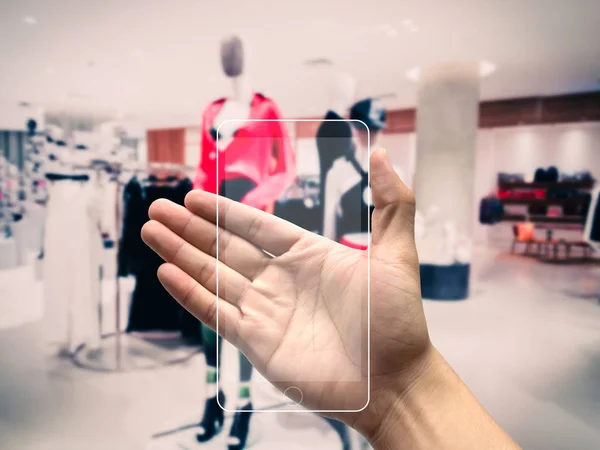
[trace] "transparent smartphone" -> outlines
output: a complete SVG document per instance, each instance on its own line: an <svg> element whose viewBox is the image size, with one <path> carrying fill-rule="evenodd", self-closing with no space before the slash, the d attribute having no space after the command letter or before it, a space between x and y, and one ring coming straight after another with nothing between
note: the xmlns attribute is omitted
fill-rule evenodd
<svg viewBox="0 0 600 450"><path fill-rule="evenodd" d="M592 193L584 230L584 240L592 246L596 251L600 251L600 189L595 189Z"/></svg>
<svg viewBox="0 0 600 450"><path fill-rule="evenodd" d="M370 381L369 344L370 267L369 254L371 205L369 177L370 134L364 122L339 118L323 120L231 120L223 121L213 133L215 141L214 164L216 183L220 195L275 215L281 221L267 226L268 233L260 233L265 221L251 220L243 230L238 223L250 210L236 207L218 211L218 229L238 231L233 236L222 232L217 233L217 333L234 341L244 354L238 355L235 348L217 339L217 387L228 394L222 408L228 411L311 411L315 412L360 411L368 405ZM302 238L290 241L287 225L283 220L314 234L302 233Z"/></svg>

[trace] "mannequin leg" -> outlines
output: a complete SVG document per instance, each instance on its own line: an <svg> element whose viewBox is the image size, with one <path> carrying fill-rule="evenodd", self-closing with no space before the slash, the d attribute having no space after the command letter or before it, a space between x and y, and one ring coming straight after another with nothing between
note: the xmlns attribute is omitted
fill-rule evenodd
<svg viewBox="0 0 600 450"><path fill-rule="evenodd" d="M239 352L240 376L239 406L242 407L251 402L250 391L250 383L252 375L253 369L252 365L243 353Z"/></svg>
<svg viewBox="0 0 600 450"><path fill-rule="evenodd" d="M324 418L332 427L338 434L342 443L342 450L350 450L352 446L351 443L350 434L347 426L343 423L339 421L330 418L324 417Z"/></svg>
<svg viewBox="0 0 600 450"><path fill-rule="evenodd" d="M197 435L198 442L205 442L211 439L220 432L223 425L224 417L224 412L219 403L224 406L225 402L225 397L222 391L216 392L217 370L217 339L219 339L219 351L221 348L222 338L218 337L213 330L206 326L202 325L202 331L204 350L207 365L206 378L207 399L205 405L203 417L199 425L201 430Z"/></svg>
<svg viewBox="0 0 600 450"><path fill-rule="evenodd" d="M228 450L242 450L246 447L253 407L251 402L250 387L250 383L252 375L253 366L243 354L239 351L240 377L240 388L239 392L237 410L234 416L234 421L231 428L228 441Z"/></svg>

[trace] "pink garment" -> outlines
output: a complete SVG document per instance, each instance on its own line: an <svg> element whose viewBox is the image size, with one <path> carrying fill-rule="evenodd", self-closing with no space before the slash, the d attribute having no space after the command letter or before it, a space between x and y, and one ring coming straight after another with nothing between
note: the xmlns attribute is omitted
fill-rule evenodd
<svg viewBox="0 0 600 450"><path fill-rule="evenodd" d="M217 194L218 183L226 179L248 178L258 185L244 197L241 202L260 209L264 209L278 200L287 188L294 182L296 175L294 153L285 123L280 121L282 117L275 103L270 99L255 92L251 105L249 121L242 125L235 133L232 141L219 155L219 174L217 174L217 163L216 132L213 128L215 119L227 99L220 99L208 105L203 114L201 133L201 158L193 188L198 188Z"/></svg>

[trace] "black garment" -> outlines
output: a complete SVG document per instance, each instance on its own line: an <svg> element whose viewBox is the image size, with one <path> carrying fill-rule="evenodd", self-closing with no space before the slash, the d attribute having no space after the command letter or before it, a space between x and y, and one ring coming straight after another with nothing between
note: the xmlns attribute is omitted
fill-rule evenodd
<svg viewBox="0 0 600 450"><path fill-rule="evenodd" d="M316 213L321 219L317 230L318 234L322 234L324 210L325 185L327 174L332 167L334 162L339 158L353 153L354 148L352 138L352 130L348 122L344 121L334 122L329 122L326 120L342 120L343 118L333 111L328 111L324 119L317 132L316 141L319 156L320 168L320 190L318 211Z"/></svg>
<svg viewBox="0 0 600 450"><path fill-rule="evenodd" d="M274 211L274 215L292 223L308 231L322 234L323 220L323 207L316 200L313 206L310 207L306 205L304 197L299 199L289 199L285 201L276 203Z"/></svg>
<svg viewBox="0 0 600 450"><path fill-rule="evenodd" d="M548 181L546 170L542 168L537 168L534 175L534 182L544 182Z"/></svg>
<svg viewBox="0 0 600 450"><path fill-rule="evenodd" d="M343 194L340 200L340 207L341 215L336 215L336 241L339 241L344 235L352 233L368 232L374 206L365 202L366 192L369 188L368 172L367 174L353 157L348 159L360 175L362 179Z"/></svg>
<svg viewBox="0 0 600 450"><path fill-rule="evenodd" d="M502 203L500 199L494 198L484 198L480 201L479 220L481 224L487 224L492 225L498 223L501 219L504 213L504 208Z"/></svg>
<svg viewBox="0 0 600 450"><path fill-rule="evenodd" d="M219 195L223 196L229 199L239 202L251 191L256 187L256 183L248 178L236 178L222 181L219 187Z"/></svg>
<svg viewBox="0 0 600 450"><path fill-rule="evenodd" d="M174 300L161 284L156 275L157 269L164 261L141 240L141 227L149 220L148 209L151 203L160 198L166 198L178 204L183 204L185 196L192 188L190 179L184 179L176 184L154 185L142 186L135 177L125 186L124 199L124 217L122 237L119 249L119 276L125 276L130 274L136 276L136 285L132 298L127 331L181 331L184 336L194 338L199 336L199 328L197 320Z"/></svg>

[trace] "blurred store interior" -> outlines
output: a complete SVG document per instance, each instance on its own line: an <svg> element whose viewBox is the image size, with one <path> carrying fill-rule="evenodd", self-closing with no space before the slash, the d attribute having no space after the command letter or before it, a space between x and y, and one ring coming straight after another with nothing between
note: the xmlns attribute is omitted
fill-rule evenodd
<svg viewBox="0 0 600 450"><path fill-rule="evenodd" d="M399 176L416 193L416 236L425 309L433 342L501 426L526 450L600 449L600 12L598 0L445 1L385 0L350 2L339 0L268 1L146 1L2 0L0 10L0 448L9 450L100 449L366 449L366 441L345 426L312 414L225 414L215 406L214 339L164 291L155 275L160 261L142 242L139 234L152 199L165 198L181 203L191 189L226 190L237 199L356 249L366 248L368 234L345 201L358 185L363 207L369 203L364 181L369 148L385 147ZM262 409L277 408L283 398L232 347L224 345L222 385L227 398ZM229 179L222 185L216 169L217 153Z"/></svg>

